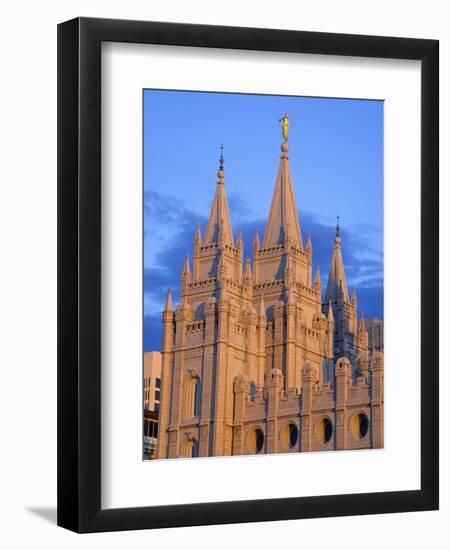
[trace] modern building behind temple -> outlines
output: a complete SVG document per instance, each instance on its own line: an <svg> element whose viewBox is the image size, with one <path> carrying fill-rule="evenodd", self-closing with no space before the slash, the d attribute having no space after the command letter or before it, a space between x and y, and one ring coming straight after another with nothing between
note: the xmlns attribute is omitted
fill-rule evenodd
<svg viewBox="0 0 450 550"><path fill-rule="evenodd" d="M370 337L364 316L358 314L357 289L349 293L344 267L342 239L338 222L334 242L330 244L331 266L325 289L318 269L313 275L313 241L309 237L304 246L288 156L287 129L283 127L284 140L266 229L263 239L256 232L252 246L252 259L244 259L244 244L241 231L235 240L227 201L223 155L221 156L217 182L207 229L203 237L198 226L194 240L192 265L187 256L181 278L180 302L176 309L170 289L163 315L164 332L162 347L161 388L157 458L194 457L349 449L379 448L383 446L383 322L375 319L370 322Z"/></svg>

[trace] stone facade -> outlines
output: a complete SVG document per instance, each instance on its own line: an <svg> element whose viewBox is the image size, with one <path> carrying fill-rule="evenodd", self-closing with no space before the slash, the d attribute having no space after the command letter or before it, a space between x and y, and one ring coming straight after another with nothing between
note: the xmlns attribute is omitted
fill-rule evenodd
<svg viewBox="0 0 450 550"><path fill-rule="evenodd" d="M166 458L330 450L379 448L383 446L383 353L377 345L369 347L367 327L363 316L359 320L356 290L349 296L345 274L339 224L337 225L330 271L324 293L319 270L312 278L313 248L311 237L304 247L289 162L287 142L281 145L280 163L267 225L262 244L257 232L253 242L253 259L244 261L244 245L241 233L234 239L226 194L225 177L222 157L208 226L203 239L198 226L194 241L193 270L187 256L181 278L180 304L175 310L170 289L163 314L162 381L157 458Z"/></svg>

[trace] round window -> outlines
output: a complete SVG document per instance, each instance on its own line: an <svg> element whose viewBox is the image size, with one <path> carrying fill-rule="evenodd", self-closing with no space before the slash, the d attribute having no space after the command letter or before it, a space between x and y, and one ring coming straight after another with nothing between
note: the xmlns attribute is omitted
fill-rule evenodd
<svg viewBox="0 0 450 550"><path fill-rule="evenodd" d="M283 445L286 449L290 449L294 448L297 444L298 440L298 430L297 426L293 423L289 423L282 429L281 436L282 441Z"/></svg>
<svg viewBox="0 0 450 550"><path fill-rule="evenodd" d="M333 425L329 418L324 417L318 424L317 427L317 437L323 444L327 444L331 440L333 433Z"/></svg>
<svg viewBox="0 0 450 550"><path fill-rule="evenodd" d="M355 439L364 439L368 433L369 425L368 417L363 413L359 413L352 418L351 427L352 434Z"/></svg>
<svg viewBox="0 0 450 550"><path fill-rule="evenodd" d="M247 439L247 447L249 451L253 454L258 454L263 450L264 444L264 433L260 428L256 428L249 433Z"/></svg>

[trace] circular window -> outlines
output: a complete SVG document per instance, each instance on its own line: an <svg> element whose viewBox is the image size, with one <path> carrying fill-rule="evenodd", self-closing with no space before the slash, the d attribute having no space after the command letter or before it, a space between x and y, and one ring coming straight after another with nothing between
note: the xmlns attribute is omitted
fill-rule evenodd
<svg viewBox="0 0 450 550"><path fill-rule="evenodd" d="M295 447L297 443L298 439L298 430L297 426L293 423L288 423L282 430L281 435L282 443L286 449L291 449Z"/></svg>
<svg viewBox="0 0 450 550"><path fill-rule="evenodd" d="M352 434L355 439L364 439L368 432L369 424L368 417L363 413L359 413L352 418L351 424L351 428Z"/></svg>
<svg viewBox="0 0 450 550"><path fill-rule="evenodd" d="M264 445L264 433L260 428L256 428L249 433L247 440L247 445L248 449L251 453L256 454L260 453L263 449Z"/></svg>
<svg viewBox="0 0 450 550"><path fill-rule="evenodd" d="M327 444L331 440L333 432L333 425L329 418L324 418L317 424L317 437L323 444Z"/></svg>

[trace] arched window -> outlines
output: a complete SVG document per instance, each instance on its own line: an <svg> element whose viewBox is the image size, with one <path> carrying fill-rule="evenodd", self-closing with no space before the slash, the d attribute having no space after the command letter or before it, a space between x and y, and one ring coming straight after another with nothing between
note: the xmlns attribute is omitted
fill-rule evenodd
<svg viewBox="0 0 450 550"><path fill-rule="evenodd" d="M200 399L201 395L200 388L200 380L197 374L191 373L187 378L185 383L184 400L184 418L187 419L194 417L199 416L200 412Z"/></svg>

